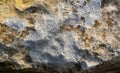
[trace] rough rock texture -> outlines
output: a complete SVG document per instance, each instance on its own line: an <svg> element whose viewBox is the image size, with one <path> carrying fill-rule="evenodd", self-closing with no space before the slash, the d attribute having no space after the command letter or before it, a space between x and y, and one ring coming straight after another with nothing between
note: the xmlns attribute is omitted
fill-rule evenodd
<svg viewBox="0 0 120 73"><path fill-rule="evenodd" d="M107 61L117 56L120 56L120 22L120 1L118 0L84 0L0 0L0 62L11 62L14 64L15 68L21 69L22 68L38 68L38 66L42 67L44 65L48 67L56 69L59 71L67 70L75 68L75 72L86 69L88 69L102 63L103 61Z"/></svg>

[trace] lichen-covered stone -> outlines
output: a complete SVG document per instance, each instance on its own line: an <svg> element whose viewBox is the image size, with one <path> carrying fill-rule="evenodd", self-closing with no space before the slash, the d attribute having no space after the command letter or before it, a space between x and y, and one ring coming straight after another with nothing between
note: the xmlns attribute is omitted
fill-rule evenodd
<svg viewBox="0 0 120 73"><path fill-rule="evenodd" d="M113 4L114 6L114 2L118 2L118 4L117 5L112 7L108 4L108 8L111 8L111 10L105 10L107 9L106 5L103 5L105 1L97 0L1 0L0 3L0 40L1 46L5 46L4 47L0 47L0 61L16 62L19 65L14 65L18 68L29 68L33 67L35 68L39 65L45 65L49 67L52 67L56 69L56 65L58 70L62 70L71 68L75 67L76 69L76 65L77 63L78 70L89 68L90 68L99 64L104 61L106 61L112 59L112 58L120 55L119 28L120 25L119 20L119 16L118 12L120 11L120 9L115 7L119 7L119 5L120 1L114 1ZM11 51L8 49L11 49L12 54L8 51ZM29 57L29 59L25 58ZM113 15L108 15L111 14ZM79 66L80 63L80 68Z"/></svg>

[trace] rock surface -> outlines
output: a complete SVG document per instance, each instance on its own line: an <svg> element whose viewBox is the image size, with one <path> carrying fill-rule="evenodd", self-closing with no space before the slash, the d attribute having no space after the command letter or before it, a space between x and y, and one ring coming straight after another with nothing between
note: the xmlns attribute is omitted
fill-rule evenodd
<svg viewBox="0 0 120 73"><path fill-rule="evenodd" d="M118 0L113 0L115 1L109 0L56 0L1 0L0 3L0 62L5 62L3 61L11 62L16 66L14 67L19 69L24 68L38 68L38 66L43 67L40 65L45 65L45 66L54 68L61 71L62 70L76 68L77 71L88 69L95 66L100 64L105 61L111 60L113 58L117 56L120 56L120 22L120 1Z"/></svg>

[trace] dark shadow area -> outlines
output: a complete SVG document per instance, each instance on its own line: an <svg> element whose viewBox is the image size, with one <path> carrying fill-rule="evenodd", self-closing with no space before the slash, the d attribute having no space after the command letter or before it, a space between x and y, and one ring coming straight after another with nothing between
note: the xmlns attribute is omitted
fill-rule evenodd
<svg viewBox="0 0 120 73"><path fill-rule="evenodd" d="M101 64L91 68L90 69L82 70L81 65L81 63L76 63L78 64L72 63L68 63L64 64L70 66L73 65L72 67L65 69L64 69L61 71L59 71L54 68L53 69L53 65L55 68L55 65L51 64L45 64L47 65L43 64L38 64L36 69L35 67L34 69L34 65L33 68L23 69L15 69L13 63L5 62L0 62L0 73L120 73L120 56L119 56L117 57L116 57L109 61L104 62Z"/></svg>

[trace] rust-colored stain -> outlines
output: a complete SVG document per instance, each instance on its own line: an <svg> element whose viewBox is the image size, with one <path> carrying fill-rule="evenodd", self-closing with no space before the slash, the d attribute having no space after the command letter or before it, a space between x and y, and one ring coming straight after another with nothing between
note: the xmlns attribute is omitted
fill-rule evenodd
<svg viewBox="0 0 120 73"><path fill-rule="evenodd" d="M61 30L62 32L65 31L73 31L79 35L80 37L82 35L82 31L78 28L80 27L75 27L71 25L64 24L61 26Z"/></svg>
<svg viewBox="0 0 120 73"><path fill-rule="evenodd" d="M98 27L102 24L97 20L95 20L95 21L94 27Z"/></svg>

